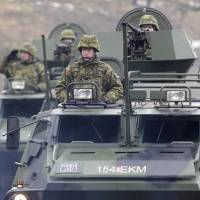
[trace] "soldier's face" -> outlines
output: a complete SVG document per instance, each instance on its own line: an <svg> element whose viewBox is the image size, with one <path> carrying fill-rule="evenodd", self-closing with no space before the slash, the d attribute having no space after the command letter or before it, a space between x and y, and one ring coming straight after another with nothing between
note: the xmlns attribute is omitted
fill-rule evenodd
<svg viewBox="0 0 200 200"><path fill-rule="evenodd" d="M29 53L21 51L20 54L20 59L23 61L28 61L31 57L31 55Z"/></svg>
<svg viewBox="0 0 200 200"><path fill-rule="evenodd" d="M146 24L148 25L143 25L142 24L141 29L146 32L151 32L155 31L153 26L149 24L150 25Z"/></svg>
<svg viewBox="0 0 200 200"><path fill-rule="evenodd" d="M94 49L92 48L82 48L81 53L83 59L85 60L89 60L93 58L95 53Z"/></svg>

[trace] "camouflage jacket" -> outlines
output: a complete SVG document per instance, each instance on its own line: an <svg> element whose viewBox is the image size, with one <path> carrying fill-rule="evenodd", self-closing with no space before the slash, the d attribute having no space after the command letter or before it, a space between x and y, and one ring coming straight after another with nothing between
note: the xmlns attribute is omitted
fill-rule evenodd
<svg viewBox="0 0 200 200"><path fill-rule="evenodd" d="M45 72L44 65L41 63L37 61L33 61L25 63L19 62L21 61L17 61L15 62L9 62L6 66L4 62L3 62L0 67L0 72L5 74L7 78L16 79L21 79L25 80L27 87L28 88L32 89L35 88L40 89L37 91L43 91L46 89L45 78Z"/></svg>
<svg viewBox="0 0 200 200"><path fill-rule="evenodd" d="M90 81L98 84L99 94L99 96L102 100L107 101L113 103L122 98L123 94L123 89L122 84L119 78L111 67L107 64L103 62L102 62L97 58L94 59L94 60L90 62L86 62L82 59L78 60L78 62L75 62L66 67L55 89L56 91L56 95L57 99L61 102L62 102L68 99L67 98L66 89L69 83L76 82Z"/></svg>

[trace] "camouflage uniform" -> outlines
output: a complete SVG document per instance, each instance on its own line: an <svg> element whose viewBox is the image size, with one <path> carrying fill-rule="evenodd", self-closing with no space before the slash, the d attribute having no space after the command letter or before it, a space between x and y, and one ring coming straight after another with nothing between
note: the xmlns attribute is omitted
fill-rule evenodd
<svg viewBox="0 0 200 200"><path fill-rule="evenodd" d="M123 94L123 88L121 82L119 78L114 71L109 65L105 63L100 61L96 55L91 61L86 61L82 58L65 68L60 80L57 84L56 89L56 96L60 102L61 102L68 99L67 98L66 89L69 83L76 82L81 82L88 81L96 83L98 87L99 91L99 97L106 102L110 102L113 103L122 98ZM84 35L80 40L79 44L78 45L78 49L85 48L94 48L96 52L100 50L98 42L95 36Z"/></svg>
<svg viewBox="0 0 200 200"><path fill-rule="evenodd" d="M54 52L54 56L55 54L54 58L55 60L64 62L68 64L70 61L70 60L74 59L75 52L74 45L74 41L76 37L74 31L70 29L64 29L61 33L60 40L61 42L62 43L57 45L57 49ZM73 42L69 46L63 43L63 42L61 41L65 39L71 39ZM64 52L62 53L58 52L58 48L65 48L69 50L69 52L64 53Z"/></svg>
<svg viewBox="0 0 200 200"><path fill-rule="evenodd" d="M139 26L141 27L145 25L152 25L154 30L154 31L158 31L159 29L158 22L154 16L152 15L143 15L140 19ZM146 57L151 59L152 55L151 47L150 43L151 44L149 37L147 40L148 40L148 44L150 44L146 46L145 51L145 53L144 51Z"/></svg>
<svg viewBox="0 0 200 200"><path fill-rule="evenodd" d="M8 63L8 65L3 65L3 63L0 67L0 72L5 74L7 78L16 79L21 79L26 81L26 87L31 90L37 91L38 92L46 90L45 77L44 65L36 60L35 57L36 53L36 49L33 45L28 43L24 43L20 49L18 50L21 51L27 52L34 58L27 61L21 62L23 61L19 61Z"/></svg>

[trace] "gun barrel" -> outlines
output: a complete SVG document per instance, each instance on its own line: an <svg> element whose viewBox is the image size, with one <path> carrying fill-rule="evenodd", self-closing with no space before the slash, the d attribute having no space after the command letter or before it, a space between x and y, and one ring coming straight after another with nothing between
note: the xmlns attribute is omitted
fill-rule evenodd
<svg viewBox="0 0 200 200"><path fill-rule="evenodd" d="M140 34L145 32L144 31L137 27L128 23L127 22L128 27L136 34Z"/></svg>

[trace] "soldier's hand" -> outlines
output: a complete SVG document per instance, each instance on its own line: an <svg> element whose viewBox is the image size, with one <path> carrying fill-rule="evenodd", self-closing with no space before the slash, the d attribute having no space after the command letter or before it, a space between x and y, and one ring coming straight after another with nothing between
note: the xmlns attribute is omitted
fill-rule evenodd
<svg viewBox="0 0 200 200"><path fill-rule="evenodd" d="M107 98L103 97L101 99L104 103L108 104L112 104L113 102Z"/></svg>
<svg viewBox="0 0 200 200"><path fill-rule="evenodd" d="M20 59L18 57L18 50L16 49L14 49L7 55L6 60L8 62L15 60L16 60Z"/></svg>
<svg viewBox="0 0 200 200"><path fill-rule="evenodd" d="M113 102L109 100L108 100L103 101L107 104L113 104Z"/></svg>
<svg viewBox="0 0 200 200"><path fill-rule="evenodd" d="M33 91L37 93L41 92L41 89L37 86L33 86L35 85L28 84L27 87L28 90Z"/></svg>

